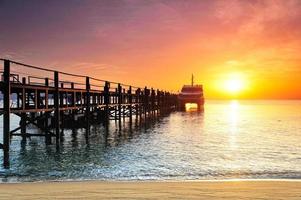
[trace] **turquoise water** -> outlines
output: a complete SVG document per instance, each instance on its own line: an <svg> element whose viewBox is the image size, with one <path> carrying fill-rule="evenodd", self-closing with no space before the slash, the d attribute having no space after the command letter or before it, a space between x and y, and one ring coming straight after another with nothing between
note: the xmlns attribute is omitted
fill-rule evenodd
<svg viewBox="0 0 301 200"><path fill-rule="evenodd" d="M104 180L184 180L219 179L301 179L301 101L207 101L203 112L190 111L186 112L175 112L163 118L136 126L134 123L130 129L128 122L123 123L121 129L112 121L107 131L102 125L92 126L88 145L85 138L84 129L74 130L66 130L64 140L59 152L56 149L55 144L46 146L43 138L34 137L25 144L21 145L20 137L13 137L11 145L11 167L8 171L0 167L0 179L5 182L41 181L48 180L85 180L89 179ZM17 118L12 116L12 129L18 123ZM2 163L2 152L0 158Z"/></svg>

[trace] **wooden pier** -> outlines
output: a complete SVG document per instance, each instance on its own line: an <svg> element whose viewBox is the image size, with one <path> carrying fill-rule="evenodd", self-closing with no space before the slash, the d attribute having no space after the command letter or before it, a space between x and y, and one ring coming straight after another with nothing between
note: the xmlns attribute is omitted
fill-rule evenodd
<svg viewBox="0 0 301 200"><path fill-rule="evenodd" d="M9 168L9 159L10 141L13 136L20 136L25 142L27 137L45 137L45 141L47 145L52 144L54 140L58 149L63 137L64 127L71 126L75 123L85 127L87 138L89 135L91 121L97 119L105 124L110 120L118 120L120 124L123 118L129 118L130 123L133 119L138 119L165 114L177 109L178 103L178 96L169 92L154 89L146 87L142 88L124 84L102 80L97 78L57 71L40 67L28 65L10 60L0 59L3 64L3 70L0 83L0 87L3 103L0 108L0 113L3 118L3 141L0 146L3 151L3 164L5 168ZM10 114L14 114L20 117L20 126L11 130L10 127ZM27 133L27 127L30 123L43 132L41 133Z"/></svg>

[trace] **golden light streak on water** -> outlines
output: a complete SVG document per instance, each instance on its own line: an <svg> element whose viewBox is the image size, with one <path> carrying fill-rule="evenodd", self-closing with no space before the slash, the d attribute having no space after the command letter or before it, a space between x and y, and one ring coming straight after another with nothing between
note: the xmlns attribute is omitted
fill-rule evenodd
<svg viewBox="0 0 301 200"><path fill-rule="evenodd" d="M193 111L197 111L198 107L196 103L186 103L185 106L185 110L188 112Z"/></svg>
<svg viewBox="0 0 301 200"><path fill-rule="evenodd" d="M229 105L230 108L229 109L228 117L229 123L229 142L230 146L232 149L236 149L237 147L236 139L236 135L238 131L238 123L239 117L240 111L239 113L240 106L238 101L236 100L232 100Z"/></svg>

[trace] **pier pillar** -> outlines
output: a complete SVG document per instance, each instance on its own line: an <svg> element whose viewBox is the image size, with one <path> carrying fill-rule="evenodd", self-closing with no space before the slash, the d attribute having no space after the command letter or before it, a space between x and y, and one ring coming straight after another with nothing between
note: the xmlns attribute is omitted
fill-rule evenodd
<svg viewBox="0 0 301 200"><path fill-rule="evenodd" d="M72 107L75 107L76 105L76 92L72 92L71 95ZM71 89L74 89L74 83L72 82L70 86Z"/></svg>
<svg viewBox="0 0 301 200"><path fill-rule="evenodd" d="M64 112L62 109L60 112L60 135L61 133L60 137L60 141L63 141L64 132L65 122L65 117ZM62 90L60 93L59 91L59 104L61 108L64 107L65 107L65 103L66 102L66 106L67 104L66 96L65 94ZM61 86L60 86L63 90L64 86L64 83L61 83ZM65 99L66 101L65 102L64 101Z"/></svg>
<svg viewBox="0 0 301 200"><path fill-rule="evenodd" d="M75 91L74 90L71 94L72 107L76 107L77 105L77 96ZM71 110L71 118L74 122L75 118L75 110ZM70 88L71 86L71 89L74 89L74 84L72 81Z"/></svg>
<svg viewBox="0 0 301 200"><path fill-rule="evenodd" d="M26 143L26 138L27 140L26 135L26 114L27 113L23 112L21 114L21 119L20 124L21 128L20 132L21 130L22 139L23 143ZM22 88L22 98L21 102L22 106L22 110L25 110L26 108L26 97L25 88ZM22 84L25 85L26 83L26 79L24 76L22 79Z"/></svg>
<svg viewBox="0 0 301 200"><path fill-rule="evenodd" d="M26 113L22 112L21 115L20 125L21 127L20 131L22 136L22 139L25 143L26 139Z"/></svg>
<svg viewBox="0 0 301 200"><path fill-rule="evenodd" d="M46 136L45 137L45 141L46 145L50 145L51 143L51 136L48 131L49 131L49 122L50 114L47 110L44 114L45 116L44 123L44 127L46 131L45 132ZM45 109L48 109L49 98L48 97L48 92L49 82L49 78L45 78L45 85L47 88L45 92Z"/></svg>
<svg viewBox="0 0 301 200"><path fill-rule="evenodd" d="M105 112L105 116L103 117L105 117L104 121L105 119L105 123L107 126L109 119L110 115L109 110L110 96L109 87L110 89L110 84L107 80L105 83L104 92L104 96Z"/></svg>
<svg viewBox="0 0 301 200"><path fill-rule="evenodd" d="M141 121L143 112L144 102L143 103L144 99L142 99L141 94L141 90L139 87L138 91L139 89L138 94L138 98L139 104L138 109L140 121Z"/></svg>
<svg viewBox="0 0 301 200"><path fill-rule="evenodd" d="M125 97L126 95L126 91L127 90L123 89L121 95L121 101L122 107L122 111L123 123L125 120L126 114L126 110L127 108L124 104L126 103L125 99L126 101Z"/></svg>
<svg viewBox="0 0 301 200"><path fill-rule="evenodd" d="M160 92L158 89L156 92L156 114L159 115L160 113L159 114L160 110Z"/></svg>
<svg viewBox="0 0 301 200"><path fill-rule="evenodd" d="M165 97L166 99L165 92L163 91L161 91L161 98L162 96L161 101L161 112L164 116L165 112Z"/></svg>
<svg viewBox="0 0 301 200"><path fill-rule="evenodd" d="M132 123L132 88L130 85L128 92L128 96L129 110L129 119L131 125Z"/></svg>
<svg viewBox="0 0 301 200"><path fill-rule="evenodd" d="M57 147L59 147L61 134L60 131L60 113L59 90L59 74L56 70L54 73L54 84L55 88L54 95L54 120L56 139L56 143Z"/></svg>
<svg viewBox="0 0 301 200"><path fill-rule="evenodd" d="M16 93L17 97L16 100L17 98L17 108L20 108L20 93L18 93L20 92Z"/></svg>
<svg viewBox="0 0 301 200"><path fill-rule="evenodd" d="M146 93L147 87L145 87L143 93L143 113L145 119L146 117Z"/></svg>
<svg viewBox="0 0 301 200"><path fill-rule="evenodd" d="M143 103L144 107L143 105L144 109L142 110L144 110L144 114L145 120L149 111L149 88L148 90L146 86L144 89L144 99L143 97L144 101Z"/></svg>
<svg viewBox="0 0 301 200"><path fill-rule="evenodd" d="M139 114L139 88L138 88L135 93L135 113L136 115L135 120L137 121Z"/></svg>
<svg viewBox="0 0 301 200"><path fill-rule="evenodd" d="M48 110L48 102L49 104L48 100L49 102L48 96L48 92L49 82L49 78L45 78L45 85L47 88L45 92L45 105L44 105L46 110L47 108Z"/></svg>
<svg viewBox="0 0 301 200"><path fill-rule="evenodd" d="M90 95L90 78L88 77L86 77L86 108L85 112L86 120L86 136L87 138L90 133L90 100L91 102Z"/></svg>
<svg viewBox="0 0 301 200"><path fill-rule="evenodd" d="M45 139L45 143L46 145L50 145L51 143L51 137L52 137L49 132L49 125L50 113L48 112L46 112L44 113L45 117L44 121L45 135L46 133Z"/></svg>
<svg viewBox="0 0 301 200"><path fill-rule="evenodd" d="M155 92L153 88L151 88L151 114L153 118L155 114Z"/></svg>
<svg viewBox="0 0 301 200"><path fill-rule="evenodd" d="M9 166L9 155L10 135L10 61L8 60L4 60L4 67L3 80L4 84L3 91L3 135L3 150L4 154L3 159L3 164L5 168L8 168Z"/></svg>
<svg viewBox="0 0 301 200"><path fill-rule="evenodd" d="M118 104L119 99L118 88L115 88L115 94L113 100L113 104L117 104L116 103ZM117 122L118 118L118 109L119 111L118 106L114 105L114 116L115 124Z"/></svg>
<svg viewBox="0 0 301 200"><path fill-rule="evenodd" d="M119 127L121 127L121 117L122 113L121 109L122 99L122 87L120 83L118 85L118 92L117 90L118 94L117 92L118 96L118 113Z"/></svg>

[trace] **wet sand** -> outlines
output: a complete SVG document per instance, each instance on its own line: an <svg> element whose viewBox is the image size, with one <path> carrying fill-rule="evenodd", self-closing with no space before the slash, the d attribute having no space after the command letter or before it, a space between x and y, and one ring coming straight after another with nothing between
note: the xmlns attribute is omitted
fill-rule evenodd
<svg viewBox="0 0 301 200"><path fill-rule="evenodd" d="M236 181L204 181L170 182L116 182L94 181L72 182L49 182L27 183L9 183L0 184L0 199L73 199L200 199L198 200L207 199L274 199L301 200L301 181L246 181L238 180Z"/></svg>

